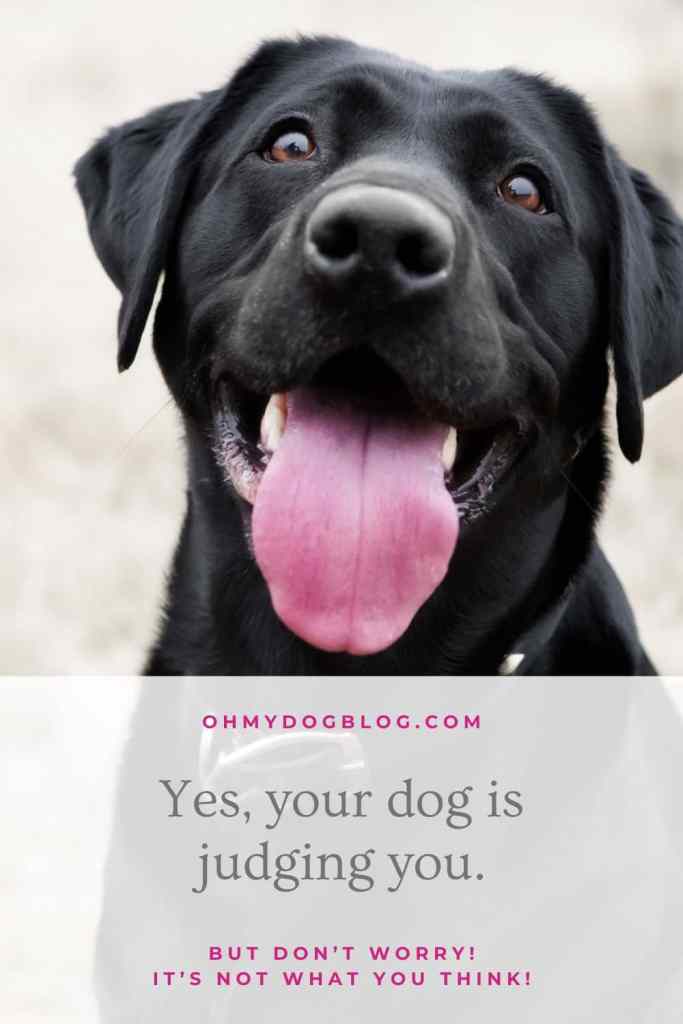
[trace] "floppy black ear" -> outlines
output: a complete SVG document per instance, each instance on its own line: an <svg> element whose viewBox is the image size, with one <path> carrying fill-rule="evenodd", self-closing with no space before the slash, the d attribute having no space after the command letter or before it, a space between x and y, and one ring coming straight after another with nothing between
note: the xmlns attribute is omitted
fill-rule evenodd
<svg viewBox="0 0 683 1024"><path fill-rule="evenodd" d="M607 156L610 192L613 208L610 246L612 303L610 332L617 389L617 416L620 447L629 460L635 462L640 457L643 441L643 400L664 387L683 372L683 223L665 197L643 173L628 167L610 147Z"/></svg>
<svg viewBox="0 0 683 1024"><path fill-rule="evenodd" d="M118 365L120 370L126 370L134 360L165 261L168 245L175 229L185 193L207 132L221 105L223 90L206 94L200 98L166 106L111 130L81 157L74 169L77 188L85 209L90 236L97 254L105 269L122 294L118 323Z"/></svg>

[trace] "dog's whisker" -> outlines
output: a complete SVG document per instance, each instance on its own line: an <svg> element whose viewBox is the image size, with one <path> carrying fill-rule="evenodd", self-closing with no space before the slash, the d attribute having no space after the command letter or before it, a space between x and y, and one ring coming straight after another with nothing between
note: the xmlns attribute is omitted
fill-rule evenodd
<svg viewBox="0 0 683 1024"><path fill-rule="evenodd" d="M581 491L558 463L559 472L570 488L592 514L597 517L600 511L592 505Z"/></svg>
<svg viewBox="0 0 683 1024"><path fill-rule="evenodd" d="M137 430L127 439L114 457L114 463L123 459L133 445L143 432L168 408L173 406L174 402L173 398L169 397L153 414L149 416Z"/></svg>

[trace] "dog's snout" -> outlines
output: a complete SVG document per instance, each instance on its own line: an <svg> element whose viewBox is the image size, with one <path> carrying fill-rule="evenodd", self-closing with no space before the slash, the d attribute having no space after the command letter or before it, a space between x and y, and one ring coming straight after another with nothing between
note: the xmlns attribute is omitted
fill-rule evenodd
<svg viewBox="0 0 683 1024"><path fill-rule="evenodd" d="M306 230L305 255L309 267L325 282L338 286L357 284L364 278L377 279L403 296L426 291L440 284L449 276L453 263L455 237L450 218L428 200L408 191L378 185L354 184L335 190L322 198L311 214Z"/></svg>

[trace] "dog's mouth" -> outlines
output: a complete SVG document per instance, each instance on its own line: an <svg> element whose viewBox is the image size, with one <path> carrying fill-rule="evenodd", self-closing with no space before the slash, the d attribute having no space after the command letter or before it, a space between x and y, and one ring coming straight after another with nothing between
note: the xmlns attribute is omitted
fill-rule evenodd
<svg viewBox="0 0 683 1024"><path fill-rule="evenodd" d="M252 534L255 557L267 582L276 612L292 631L320 649L366 655L386 648L402 635L421 606L443 580L456 545L460 528L488 511L499 487L526 447L526 433L515 420L495 427L471 429L430 418L421 410L401 378L381 359L364 351L332 357L306 385L263 397L246 389L228 375L218 378L214 403L214 453L228 483L252 507Z"/></svg>
<svg viewBox="0 0 683 1024"><path fill-rule="evenodd" d="M221 376L216 385L214 408L214 452L228 482L245 501L253 505L265 470L281 443L289 421L289 411L297 395L309 391L317 394L319 401L333 409L336 403L377 418L401 418L407 425L430 419L419 411L416 402L398 375L378 357L367 355L346 355L330 358L306 388L277 392L267 397L248 390L229 375ZM444 484L456 504L460 521L467 524L487 511L495 488L518 458L526 444L528 432L521 419L515 418L489 428L467 428L441 423L443 438L440 453Z"/></svg>

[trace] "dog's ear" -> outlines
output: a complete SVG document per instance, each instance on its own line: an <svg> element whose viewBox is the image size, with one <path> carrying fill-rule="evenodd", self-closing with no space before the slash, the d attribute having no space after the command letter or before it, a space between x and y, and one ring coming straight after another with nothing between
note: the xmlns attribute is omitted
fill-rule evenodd
<svg viewBox="0 0 683 1024"><path fill-rule="evenodd" d="M617 420L620 446L627 458L634 463L640 457L643 441L643 400L664 387L683 372L683 223L665 197L644 174L628 167L610 147L607 152L608 193L612 204L610 251L610 271L611 311L610 336L617 390Z"/></svg>
<svg viewBox="0 0 683 1024"><path fill-rule="evenodd" d="M89 233L99 259L122 295L118 321L118 367L123 371L132 364L153 302L157 284L164 267L168 246L177 224L184 196L210 127L221 107L223 92L215 91L200 98L166 106L109 131L80 158L74 169L77 189L85 208Z"/></svg>

